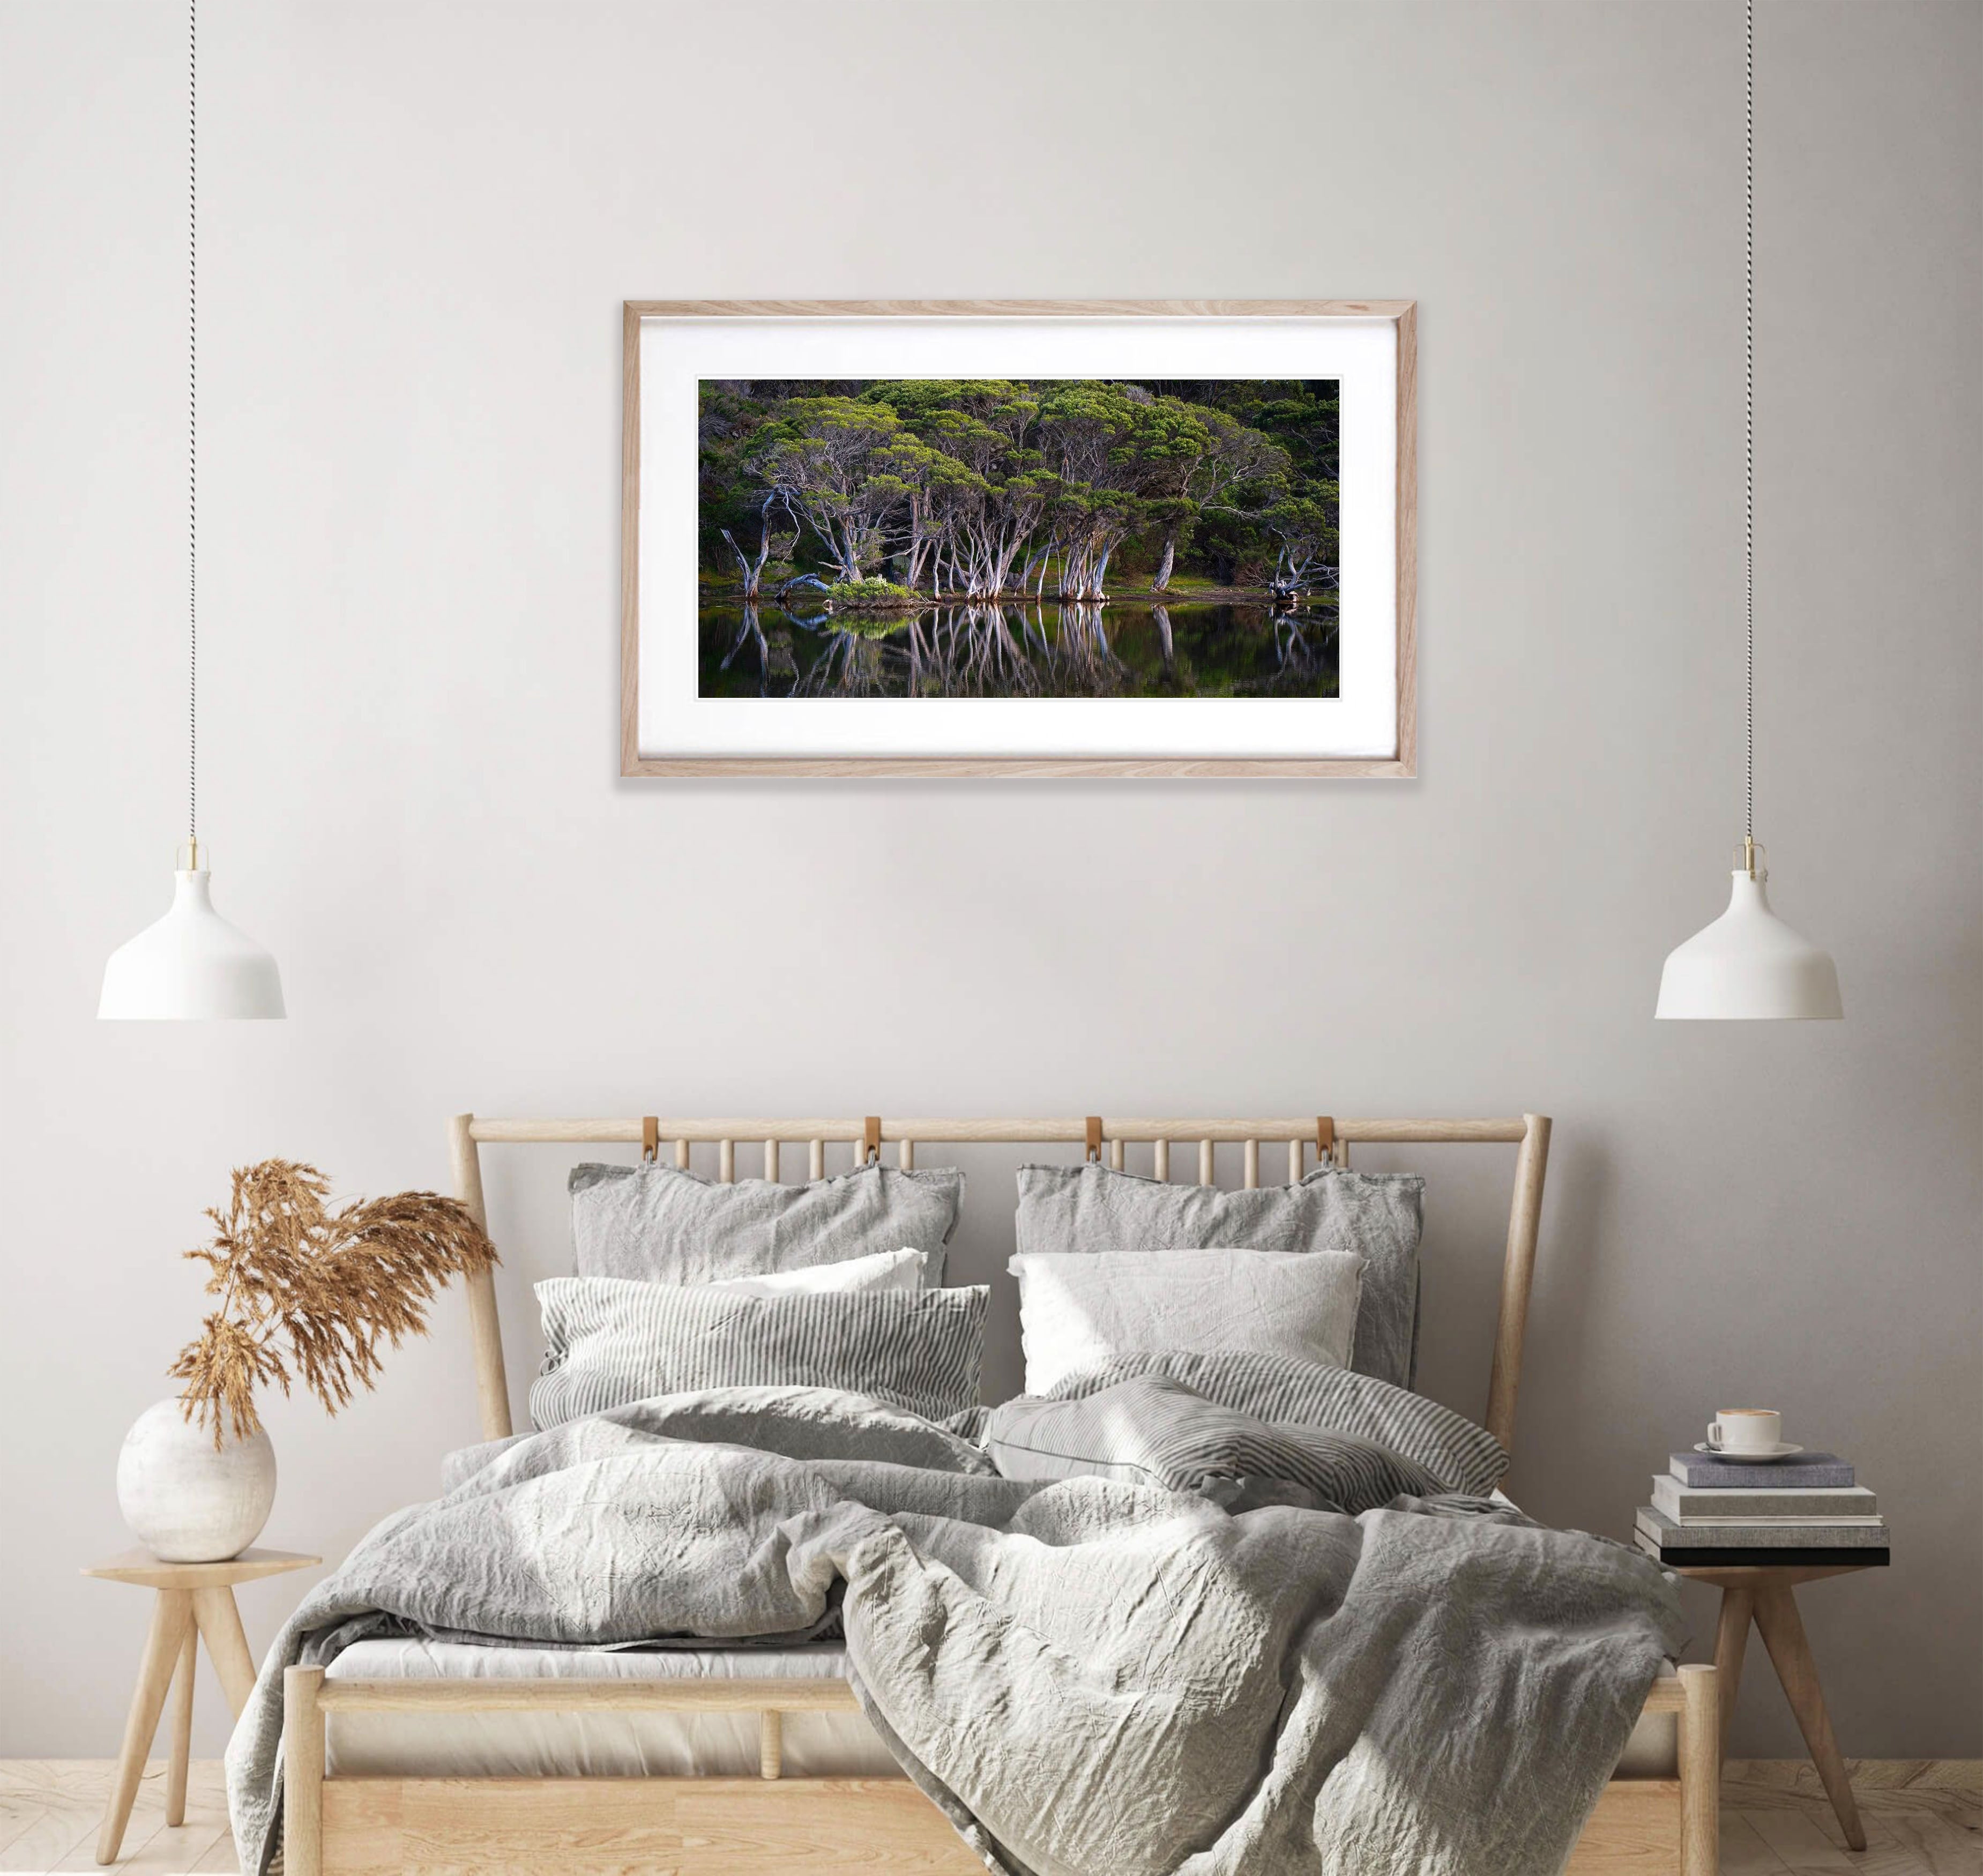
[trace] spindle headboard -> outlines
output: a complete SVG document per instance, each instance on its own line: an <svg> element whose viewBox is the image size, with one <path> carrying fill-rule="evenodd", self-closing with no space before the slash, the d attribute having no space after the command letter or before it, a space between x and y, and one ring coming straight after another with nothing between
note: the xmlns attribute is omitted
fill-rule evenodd
<svg viewBox="0 0 1983 1876"><path fill-rule="evenodd" d="M1121 1170L1129 1143L1152 1144L1155 1177L1169 1179L1172 1145L1197 1143L1197 1182L1215 1184L1218 1146L1241 1146L1245 1186L1258 1186L1262 1145L1285 1145L1289 1181L1302 1178L1310 1154L1347 1167L1352 1145L1506 1144L1517 1147L1514 1179L1484 1426L1512 1453L1515 1413L1550 1130L1549 1118L1530 1113L1514 1119L492 1119L463 1114L450 1123L456 1195L487 1229L479 1149L493 1144L637 1145L652 1159L670 1142L675 1164L687 1168L694 1144L715 1143L721 1180L736 1178L737 1146L761 1145L764 1178L780 1178L783 1146L806 1146L809 1179L825 1177L828 1145L850 1144L856 1166L880 1157L884 1143L895 1145L901 1167L913 1168L918 1145L1073 1145ZM508 1436L513 1427L493 1274L485 1269L467 1282L482 1434L486 1440Z"/></svg>

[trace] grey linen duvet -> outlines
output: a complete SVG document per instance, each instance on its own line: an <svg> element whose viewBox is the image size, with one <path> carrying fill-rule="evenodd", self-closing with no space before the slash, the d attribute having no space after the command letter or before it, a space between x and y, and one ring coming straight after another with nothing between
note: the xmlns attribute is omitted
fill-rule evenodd
<svg viewBox="0 0 1983 1876"><path fill-rule="evenodd" d="M895 1406L823 1389L722 1389L638 1403L466 1455L446 1496L389 1517L308 1598L273 1644L227 1754L230 1801L243 1869L263 1871L279 1836L282 1670L295 1661L325 1662L361 1637L400 1633L582 1647L786 1640L842 1627L861 1704L890 1749L993 1871L1015 1876L1515 1876L1559 1871L1677 1633L1673 1590L1650 1561L1617 1545L1480 1512L1480 1501L1407 1496L1357 1516L1275 1504L1234 1516L1192 1494L1087 1476L1028 1483L997 1477L978 1447Z"/></svg>

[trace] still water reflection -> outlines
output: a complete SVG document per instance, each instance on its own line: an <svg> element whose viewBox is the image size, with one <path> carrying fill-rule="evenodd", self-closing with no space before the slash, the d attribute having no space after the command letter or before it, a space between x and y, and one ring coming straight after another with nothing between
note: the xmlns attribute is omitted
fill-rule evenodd
<svg viewBox="0 0 1983 1876"><path fill-rule="evenodd" d="M1282 608L1240 603L1153 604L1146 600L1085 604L998 603L931 606L916 612L838 613L771 602L704 606L700 618L700 694L705 697L1336 697L1339 684L1336 614L1333 604L1302 604Z"/></svg>

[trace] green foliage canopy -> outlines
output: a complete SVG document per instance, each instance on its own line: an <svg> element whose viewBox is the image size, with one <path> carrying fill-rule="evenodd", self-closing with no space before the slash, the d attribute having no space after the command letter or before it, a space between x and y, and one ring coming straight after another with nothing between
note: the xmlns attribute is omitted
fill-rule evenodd
<svg viewBox="0 0 1983 1876"><path fill-rule="evenodd" d="M1100 598L1112 560L1162 590L1175 563L1200 580L1300 591L1333 585L1336 547L1338 408L1335 384L1302 381L912 380L705 383L701 388L699 466L704 567L721 571L724 532L757 527L776 509L795 518L801 554L836 584L852 584L886 573L898 585L945 597L1052 590L1063 599Z"/></svg>

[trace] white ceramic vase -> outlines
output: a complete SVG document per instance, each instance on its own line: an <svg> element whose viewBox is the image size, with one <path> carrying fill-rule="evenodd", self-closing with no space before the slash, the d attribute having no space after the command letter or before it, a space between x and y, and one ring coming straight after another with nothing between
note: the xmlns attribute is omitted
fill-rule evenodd
<svg viewBox="0 0 1983 1876"><path fill-rule="evenodd" d="M119 1502L126 1523L143 1545L162 1561L206 1562L233 1558L252 1543L266 1523L276 1490L276 1466L271 1443L264 1429L242 1440L226 1433L216 1450L212 1427L186 1420L180 1399L161 1401L141 1415L125 1437L116 1468Z"/></svg>

